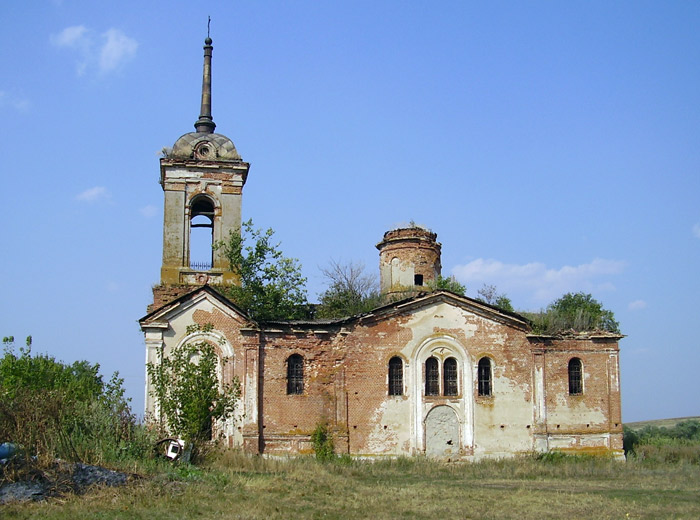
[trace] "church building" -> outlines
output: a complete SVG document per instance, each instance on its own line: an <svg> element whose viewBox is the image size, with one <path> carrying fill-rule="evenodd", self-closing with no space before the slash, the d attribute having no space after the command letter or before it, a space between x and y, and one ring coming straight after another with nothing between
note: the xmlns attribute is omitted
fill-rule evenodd
<svg viewBox="0 0 700 520"><path fill-rule="evenodd" d="M238 283L221 251L212 250L210 263L192 264L190 256L194 238L205 236L211 245L241 227L241 201L249 170L230 139L216 132L211 111L211 78L212 40L205 39L201 112L194 131L181 136L160 160L160 181L164 194L163 251L160 284L153 288L154 301L139 324L145 335L146 361L154 363L180 345L205 341L213 345L222 362L220 376L225 381L239 380L242 393L233 418L214 427L230 446L252 453L281 455L312 452L310 434L319 423L326 422L333 433L336 452L365 457L424 455L455 460L471 460L553 450L622 456L622 450L618 334L597 331L556 336L534 334L525 317L448 291L425 290L441 274L441 246L435 233L417 226L387 231L376 246L379 251L380 287L385 294L411 289L409 296L364 314L342 318L256 322L213 287ZM155 414L158 406L146 381L146 413Z"/></svg>

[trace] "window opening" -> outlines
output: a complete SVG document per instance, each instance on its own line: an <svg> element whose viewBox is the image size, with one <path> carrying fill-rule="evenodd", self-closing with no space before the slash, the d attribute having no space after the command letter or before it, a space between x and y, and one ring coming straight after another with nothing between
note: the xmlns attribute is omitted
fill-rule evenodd
<svg viewBox="0 0 700 520"><path fill-rule="evenodd" d="M439 368L437 358L431 357L427 359L425 366L426 375L425 384L425 396L434 396L439 395Z"/></svg>
<svg viewBox="0 0 700 520"><path fill-rule="evenodd" d="M423 275L421 274L418 274L414 275L414 285L418 286L422 286L423 284Z"/></svg>
<svg viewBox="0 0 700 520"><path fill-rule="evenodd" d="M577 358L572 358L569 362L568 370L569 386L569 395L581 395L583 392L583 380L582 361Z"/></svg>
<svg viewBox="0 0 700 520"><path fill-rule="evenodd" d="M458 395L458 379L457 362L455 358L449 358L445 360L443 367L443 391L445 396L454 396Z"/></svg>
<svg viewBox="0 0 700 520"><path fill-rule="evenodd" d="M189 250L190 268L198 270L210 270L213 265L213 244L214 212L214 205L212 201L206 197L200 196L192 201L190 209L190 233Z"/></svg>
<svg viewBox="0 0 700 520"><path fill-rule="evenodd" d="M479 360L478 367L478 396L491 396L492 394L491 362L489 358L484 357Z"/></svg>
<svg viewBox="0 0 700 520"><path fill-rule="evenodd" d="M403 395L403 363L401 357L392 357L389 362L389 371L388 375L389 381L389 395L396 396Z"/></svg>
<svg viewBox="0 0 700 520"><path fill-rule="evenodd" d="M296 395L303 394L303 359L301 355L297 354L294 354L287 359L287 394L292 395Z"/></svg>

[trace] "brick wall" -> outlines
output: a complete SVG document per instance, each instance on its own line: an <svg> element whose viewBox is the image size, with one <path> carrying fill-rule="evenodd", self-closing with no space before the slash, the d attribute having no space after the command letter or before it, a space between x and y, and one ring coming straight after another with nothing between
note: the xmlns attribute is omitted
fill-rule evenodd
<svg viewBox="0 0 700 520"><path fill-rule="evenodd" d="M417 285L427 285L435 280L441 273L441 246L437 241L437 234L424 229L415 227L392 230L385 233L381 242L376 246L380 252L380 284L382 292L390 292L412 286L414 282L414 275L420 275L423 279L423 283ZM394 258L397 262L394 266Z"/></svg>
<svg viewBox="0 0 700 520"><path fill-rule="evenodd" d="M147 307L147 314L186 294L194 290L196 287L189 285L158 285L153 287L153 295L154 299L153 303Z"/></svg>
<svg viewBox="0 0 700 520"><path fill-rule="evenodd" d="M530 336L523 327L476 305L472 309L428 296L424 302L389 310L341 325L288 324L261 330L216 300L209 299L185 308L183 315L170 318L170 329L162 336L167 344L176 344L184 337L186 325L212 323L216 332L222 334L233 350L233 358L223 373L226 380L237 377L242 384L241 413L228 435L230 443L242 445L247 452L304 453L311 452L310 434L319 423L328 422L335 434L336 451L356 454L393 455L422 453L427 448L424 430L427 415L438 406L449 406L459 419L460 438L455 448L460 456L500 456L537 449L559 449L595 452L621 449L621 425L617 337L603 338L580 337L555 339ZM457 396L425 396L424 371L427 356L439 357L442 367L447 356L458 359L459 391ZM287 395L287 359L295 353L304 359L304 392L300 395ZM404 394L399 396L388 396L388 364L395 355L404 360ZM568 395L568 363L572 356L583 361L584 391L580 396ZM485 355L492 361L492 396L477 396L477 363ZM163 290L163 298L177 297L177 291Z"/></svg>

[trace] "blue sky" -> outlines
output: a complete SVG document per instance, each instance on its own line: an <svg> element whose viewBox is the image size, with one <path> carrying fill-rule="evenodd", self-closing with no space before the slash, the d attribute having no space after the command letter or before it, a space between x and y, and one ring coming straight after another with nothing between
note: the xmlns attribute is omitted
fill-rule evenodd
<svg viewBox="0 0 700 520"><path fill-rule="evenodd" d="M0 305L0 335L34 336L34 349L67 361L82 359L100 363L105 374L120 370L137 412L143 411L144 347L138 324L159 278L162 231L162 192L158 182L158 152L191 129L198 115L203 42L208 14L214 43L213 114L218 131L230 137L252 169L244 191L243 214L259 227L273 227L285 253L302 261L312 302L325 285L318 269L332 259L362 261L371 272L378 268L376 245L386 230L412 220L434 230L443 245L443 275L454 274L474 297L484 283L496 285L520 310L538 310L568 291L588 291L615 313L626 336L621 345L624 421L700 415L697 373L700 362L697 296L700 292L700 4L692 2L307 2L111 2L35 0L1 7L0 37L4 66L0 76L0 108L4 221L0 261L5 289Z"/></svg>

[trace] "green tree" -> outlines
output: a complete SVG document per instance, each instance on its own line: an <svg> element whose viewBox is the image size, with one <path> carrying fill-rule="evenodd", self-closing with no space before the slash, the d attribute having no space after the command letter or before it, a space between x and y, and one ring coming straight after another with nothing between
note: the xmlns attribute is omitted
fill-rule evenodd
<svg viewBox="0 0 700 520"><path fill-rule="evenodd" d="M497 297L495 302L495 306L505 311L514 312L514 309L511 301L506 295L502 294Z"/></svg>
<svg viewBox="0 0 700 520"><path fill-rule="evenodd" d="M192 447L195 457L198 448L203 441L211 440L213 421L228 419L233 414L236 403L240 395L240 384L235 378L231 383L219 381L217 374L218 369L222 370L227 360L218 358L213 345L206 341L194 343L189 343L173 349L167 357L161 351L158 363L147 363L147 372L153 387L152 395L156 398L159 407L161 424L172 434L181 438ZM191 325L187 330L188 335L200 330L206 332L212 330L212 325Z"/></svg>
<svg viewBox="0 0 700 520"><path fill-rule="evenodd" d="M328 266L320 270L329 283L329 287L319 296L320 302L316 310L316 315L321 318L332 318L350 316L370 311L382 304L382 299L379 293L376 278L366 273L364 265L356 262L341 263L331 259Z"/></svg>
<svg viewBox="0 0 700 520"><path fill-rule="evenodd" d="M19 356L14 350L14 336L4 337L5 352L3 357L0 361L0 385L9 397L13 397L16 392L23 390L33 391L38 395L46 391L60 390L69 395L73 400L80 401L88 400L100 394L104 388L102 377L99 373L99 364L92 365L86 361L77 361L70 365L57 361L52 357L45 354L33 355L31 351L32 341L31 336L27 337L25 347L19 347Z"/></svg>
<svg viewBox="0 0 700 520"><path fill-rule="evenodd" d="M429 288L434 291L437 290L446 290L462 296L466 296L466 287L457 281L456 277L452 276L448 277L444 277L439 275L437 279L429 285Z"/></svg>
<svg viewBox="0 0 700 520"><path fill-rule="evenodd" d="M547 311L551 317L553 328L559 330L573 329L578 331L597 330L619 333L619 324L614 318L613 312L603 308L602 304L593 298L591 294L580 293L567 293L549 305Z"/></svg>
<svg viewBox="0 0 700 520"><path fill-rule="evenodd" d="M532 321L534 331L538 333L555 334L568 330L581 331L587 331L600 330L619 334L619 324L615 319L613 312L603 308L602 304L593 298L591 294L580 293L568 293L551 303L544 312L534 313L522 313Z"/></svg>
<svg viewBox="0 0 700 520"><path fill-rule="evenodd" d="M305 285L306 281L301 272L301 267L296 259L284 257L278 245L272 242L273 230L254 230L252 220L247 220L237 233L232 232L227 240L217 242L214 247L222 250L232 271L238 276L239 284L219 288L222 292L239 306L252 318L259 321L277 320L303 318L307 316L308 308Z"/></svg>
<svg viewBox="0 0 700 520"><path fill-rule="evenodd" d="M506 311L514 312L511 300L503 293L499 294L495 285L484 284L481 289L477 292L477 297L476 299L483 302L497 307Z"/></svg>

